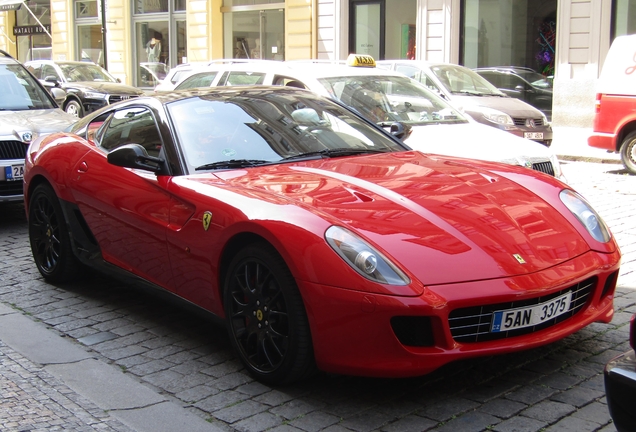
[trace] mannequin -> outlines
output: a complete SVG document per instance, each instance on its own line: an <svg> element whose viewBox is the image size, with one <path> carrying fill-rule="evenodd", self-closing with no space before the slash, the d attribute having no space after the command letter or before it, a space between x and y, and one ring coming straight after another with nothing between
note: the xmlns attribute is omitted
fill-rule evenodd
<svg viewBox="0 0 636 432"><path fill-rule="evenodd" d="M161 41L153 37L146 45L146 50L148 58L148 62L159 62L160 57L161 53Z"/></svg>

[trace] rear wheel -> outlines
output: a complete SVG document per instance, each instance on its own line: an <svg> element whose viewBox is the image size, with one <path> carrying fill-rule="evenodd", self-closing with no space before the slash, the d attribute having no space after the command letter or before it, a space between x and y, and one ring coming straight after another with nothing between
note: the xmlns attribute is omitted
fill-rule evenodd
<svg viewBox="0 0 636 432"><path fill-rule="evenodd" d="M45 279L52 282L62 282L71 280L79 276L81 265L73 253L72 246L68 230L59 201L53 189L48 184L39 184L32 193L29 202L29 217L28 224L30 245L37 268Z"/></svg>
<svg viewBox="0 0 636 432"><path fill-rule="evenodd" d="M628 134L622 143L620 152L622 161L624 165L632 174L636 174L636 131Z"/></svg>
<svg viewBox="0 0 636 432"><path fill-rule="evenodd" d="M244 247L231 262L224 286L224 304L229 334L232 344L246 367L255 378L267 384L287 384L309 376L315 369L309 326L303 302L295 281L284 261L273 247L263 242Z"/></svg>

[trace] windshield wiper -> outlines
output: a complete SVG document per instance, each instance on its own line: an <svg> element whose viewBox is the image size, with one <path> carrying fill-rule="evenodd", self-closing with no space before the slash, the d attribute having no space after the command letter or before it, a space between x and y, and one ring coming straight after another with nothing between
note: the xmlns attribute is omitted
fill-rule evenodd
<svg viewBox="0 0 636 432"><path fill-rule="evenodd" d="M337 157L354 155L374 153L382 153L386 152L382 150L367 149L339 148L334 149L324 149L319 151L315 151L303 153L296 155L290 156L283 159L283 161L293 160L294 159L322 157Z"/></svg>
<svg viewBox="0 0 636 432"><path fill-rule="evenodd" d="M203 170L208 170L226 168L238 168L251 167L259 165L271 163L271 161L261 160L235 159L230 160L221 161L205 164L201 166L195 168L196 171Z"/></svg>

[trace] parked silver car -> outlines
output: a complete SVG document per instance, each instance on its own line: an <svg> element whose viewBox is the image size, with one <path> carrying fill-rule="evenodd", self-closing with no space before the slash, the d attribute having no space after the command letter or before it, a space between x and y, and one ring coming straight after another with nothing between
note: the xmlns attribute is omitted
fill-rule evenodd
<svg viewBox="0 0 636 432"><path fill-rule="evenodd" d="M23 199L23 179L25 155L29 144L38 137L66 129L78 119L66 113L60 109L51 95L27 70L23 65L4 51L0 50L0 202L19 201Z"/></svg>
<svg viewBox="0 0 636 432"><path fill-rule="evenodd" d="M520 137L536 141L548 147L552 144L553 132L546 115L531 105L519 99L508 96L475 72L468 68L460 65L412 60L385 60L376 62L379 67L399 72L422 83L458 107L478 122L513 134Z"/></svg>

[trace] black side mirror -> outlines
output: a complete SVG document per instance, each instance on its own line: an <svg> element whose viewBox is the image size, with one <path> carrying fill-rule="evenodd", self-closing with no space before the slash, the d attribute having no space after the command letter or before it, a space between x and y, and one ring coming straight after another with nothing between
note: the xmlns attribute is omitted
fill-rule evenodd
<svg viewBox="0 0 636 432"><path fill-rule="evenodd" d="M390 124L390 128L389 132L394 136L402 140L407 139L410 135L412 131L412 127L400 122L394 122Z"/></svg>
<svg viewBox="0 0 636 432"><path fill-rule="evenodd" d="M58 86L59 84L59 80L54 76L46 76L44 80L47 83L54 84L52 85Z"/></svg>
<svg viewBox="0 0 636 432"><path fill-rule="evenodd" d="M140 169L157 173L161 171L162 167L165 162L163 159L149 156L145 148L138 144L128 144L112 150L107 156L108 163L122 167Z"/></svg>

